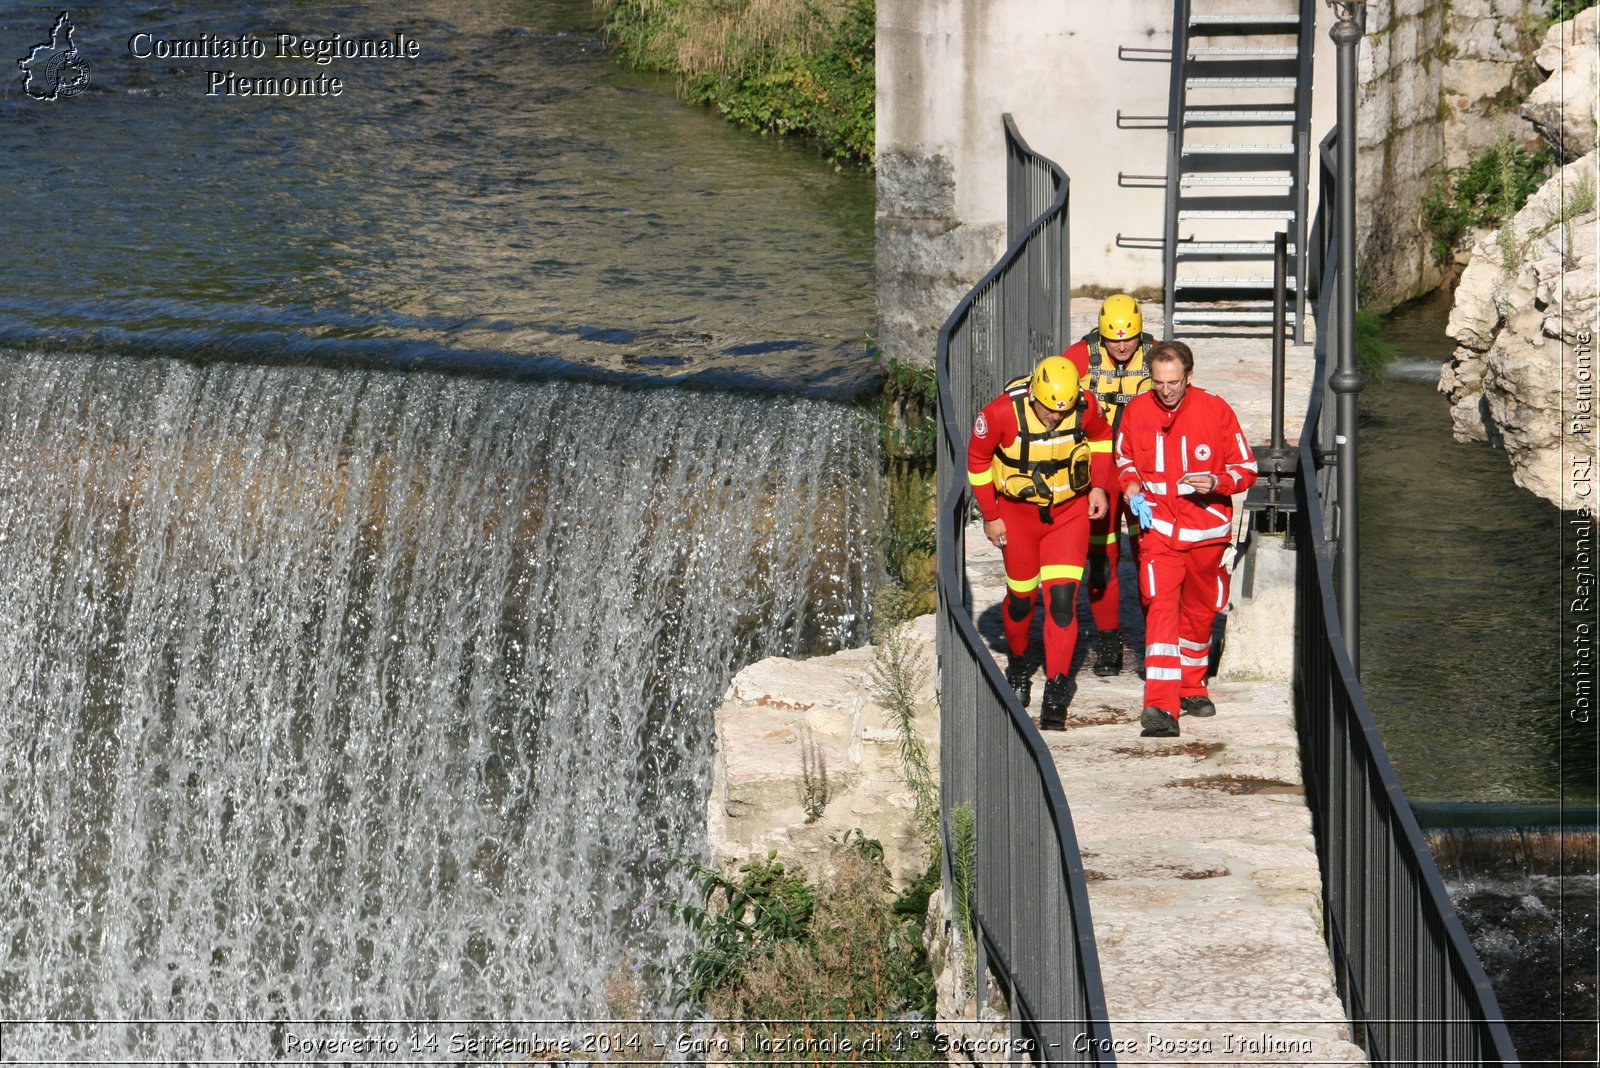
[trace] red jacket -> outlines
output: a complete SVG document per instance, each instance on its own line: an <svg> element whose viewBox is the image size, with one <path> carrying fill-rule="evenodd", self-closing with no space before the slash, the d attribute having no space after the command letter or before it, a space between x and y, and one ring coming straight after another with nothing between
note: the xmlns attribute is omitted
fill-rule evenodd
<svg viewBox="0 0 1600 1068"><path fill-rule="evenodd" d="M1257 462L1231 407L1219 396L1190 385L1176 409L1167 409L1153 392L1138 395L1123 409L1115 444L1116 475L1125 493L1142 489L1152 507L1153 519L1144 537L1161 537L1181 549L1227 541L1231 536L1233 494L1246 490L1257 478ZM1179 484L1183 475L1203 472L1215 475L1218 483L1212 492L1201 494Z"/></svg>
<svg viewBox="0 0 1600 1068"><path fill-rule="evenodd" d="M1008 394L1002 393L983 408L975 422L968 450L968 478L985 521L992 521L999 516L996 489L990 476L995 452L1014 443L1019 433L1015 404ZM1091 447L1091 487L1108 487L1115 484L1114 471L1111 461L1111 429L1092 394L1083 393L1085 406L1081 414L1084 439ZM1087 496L1086 492L1056 507L1063 507Z"/></svg>

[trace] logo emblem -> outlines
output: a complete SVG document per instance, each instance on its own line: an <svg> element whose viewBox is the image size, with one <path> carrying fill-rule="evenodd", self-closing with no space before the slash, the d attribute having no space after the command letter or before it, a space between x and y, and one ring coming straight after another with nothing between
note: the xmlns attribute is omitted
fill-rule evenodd
<svg viewBox="0 0 1600 1068"><path fill-rule="evenodd" d="M1203 461L1209 460L1211 456L1211 450L1208 444L1201 443L1195 448L1195 455L1198 460Z"/></svg>
<svg viewBox="0 0 1600 1068"><path fill-rule="evenodd" d="M74 29L69 12L63 11L53 25L49 41L34 46L17 65L26 73L24 88L28 96L41 100L53 101L61 97L75 96L87 89L90 79L90 66L72 43Z"/></svg>

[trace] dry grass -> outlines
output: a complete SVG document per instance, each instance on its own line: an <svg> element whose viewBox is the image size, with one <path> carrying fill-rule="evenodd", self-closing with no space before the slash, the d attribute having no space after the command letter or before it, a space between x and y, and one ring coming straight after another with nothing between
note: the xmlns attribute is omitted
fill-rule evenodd
<svg viewBox="0 0 1600 1068"><path fill-rule="evenodd" d="M770 55L788 51L808 51L825 45L829 27L839 20L848 7L847 0L631 0L629 6L663 28L642 50L657 57L669 52L675 60L672 67L690 79L704 73L726 73L741 70L753 56ZM596 0L596 7L609 14L619 0Z"/></svg>

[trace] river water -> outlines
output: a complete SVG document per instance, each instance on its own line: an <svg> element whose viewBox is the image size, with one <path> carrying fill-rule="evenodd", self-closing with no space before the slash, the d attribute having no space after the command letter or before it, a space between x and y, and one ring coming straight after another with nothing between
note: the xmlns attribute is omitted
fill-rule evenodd
<svg viewBox="0 0 1600 1068"><path fill-rule="evenodd" d="M873 309L871 179L822 167L808 148L742 135L708 113L678 104L663 78L627 73L600 50L590 0L418 0L319 7L271 3L108 4L73 12L75 45L92 66L88 91L50 103L29 99L17 77L3 101L12 144L0 166L8 190L4 255L13 269L0 301L0 341L149 351L406 362L423 357L435 366L486 358L500 365L632 381L642 378L848 397L874 381L863 340ZM419 59L239 60L140 59L129 53L134 34L176 40L247 35L271 43L280 31L308 38L385 38L401 32L420 45ZM207 70L254 76L340 76L341 96L290 99L207 97ZM0 14L0 31L18 56L49 34L54 16Z"/></svg>
<svg viewBox="0 0 1600 1068"><path fill-rule="evenodd" d="M1505 453L1484 443L1453 440L1447 399L1436 388L1439 370L1454 349L1444 330L1450 304L1444 295L1402 310L1385 333L1399 351L1387 380L1369 384L1361 397L1362 687L1406 794L1413 802L1434 803L1432 820L1487 819L1491 829L1436 832L1430 837L1452 899L1490 979L1524 1062L1592 1061L1596 1051L1595 1019L1600 1003L1595 975L1600 894L1594 852L1596 739L1565 715L1572 695L1563 693L1562 635L1573 633L1561 579L1576 572L1573 548L1559 509L1515 485ZM1565 806L1571 825L1565 833L1547 825L1556 806Z"/></svg>
<svg viewBox="0 0 1600 1068"><path fill-rule="evenodd" d="M1439 297L1403 312L1385 332L1400 352L1386 382L1369 384L1361 396L1362 683L1403 786L1412 801L1594 804L1596 783L1595 738L1563 714L1561 644L1566 610L1561 579L1576 572L1560 509L1515 485L1505 453L1482 442L1458 442L1452 437L1448 401L1436 388L1440 366L1449 359L1454 345L1443 333L1449 302Z"/></svg>
<svg viewBox="0 0 1600 1068"><path fill-rule="evenodd" d="M853 400L876 382L864 335L872 314L872 181L824 167L808 149L747 135L675 100L670 82L621 70L599 47L590 0L413 3L104 4L68 14L88 90L55 100L32 99L19 75L0 104L12 135L0 169L8 199L0 224L0 611L0 874L0 999L5 1055L25 1059L268 1059L309 1051L427 1055L416 1021L566 1020L673 1011L671 973L688 941L671 905L690 890L673 858L703 856L712 712L736 667L761 656L834 649L862 638L873 577L877 435ZM418 59L140 59L129 41L259 38L413 38ZM342 96L271 99L205 95L214 68L254 76L340 76ZM0 14L9 60L50 39L57 8ZM480 1024L468 1044L531 1038Z"/></svg>

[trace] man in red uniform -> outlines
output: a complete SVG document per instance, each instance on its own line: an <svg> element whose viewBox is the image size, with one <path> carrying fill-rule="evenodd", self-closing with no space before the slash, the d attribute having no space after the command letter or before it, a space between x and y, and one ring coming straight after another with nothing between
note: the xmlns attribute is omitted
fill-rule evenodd
<svg viewBox="0 0 1600 1068"><path fill-rule="evenodd" d="M1115 452L1118 479L1130 507L1142 524L1139 568L1141 601L1146 610L1146 679L1141 723L1143 736L1176 737L1179 715L1204 717L1216 714L1206 685L1214 617L1228 601L1229 577L1221 559L1232 534L1232 494L1246 490L1257 478L1257 464L1230 405L1214 394L1190 384L1194 358L1187 344L1165 340L1154 345L1150 354L1151 390L1133 399L1122 412Z"/></svg>
<svg viewBox="0 0 1600 1068"><path fill-rule="evenodd" d="M1063 353L1076 367L1084 390L1094 395L1114 433L1123 406L1149 388L1148 353L1154 337L1142 331L1142 311L1136 299L1129 294L1116 294L1103 301L1097 327ZM1124 662L1120 629L1119 534L1124 510L1119 486L1109 486L1108 512L1104 517L1091 521L1087 571L1088 600L1098 634L1098 654L1092 671L1102 677L1118 675ZM1129 516L1129 551L1136 563L1138 523Z"/></svg>
<svg viewBox="0 0 1600 1068"><path fill-rule="evenodd" d="M1008 590L1002 614L1009 656L1006 676L1025 708L1031 692L1031 668L1026 655L1035 602L1042 590L1046 608L1044 627L1046 682L1039 724L1042 729L1064 729L1070 685L1068 675L1076 638L1076 600L1087 554L1090 520L1102 518L1108 507L1107 485L1112 480L1110 428L1093 397L1080 391L1078 374L1070 361L1056 355L1042 360L1031 376L1015 379L978 414L969 444L967 474L984 519L984 534L1003 551Z"/></svg>

